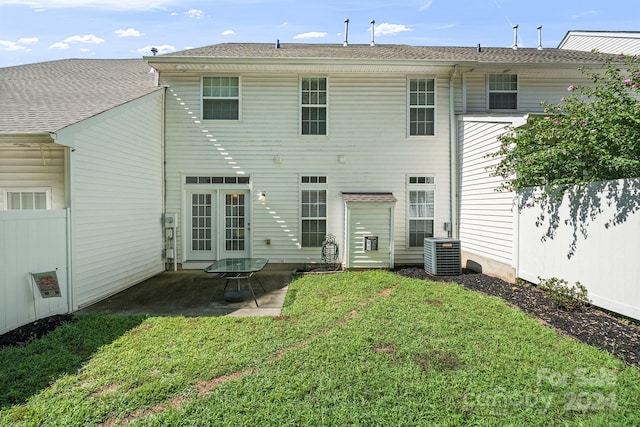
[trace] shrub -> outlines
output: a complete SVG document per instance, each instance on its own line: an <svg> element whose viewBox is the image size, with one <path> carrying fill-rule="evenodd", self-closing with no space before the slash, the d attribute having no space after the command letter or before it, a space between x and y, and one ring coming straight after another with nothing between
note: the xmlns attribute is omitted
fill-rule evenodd
<svg viewBox="0 0 640 427"><path fill-rule="evenodd" d="M539 277L540 282L537 286L552 300L553 304L559 308L566 310L582 310L590 304L586 287L577 281L575 284L570 286L566 280L553 277L548 279L543 279Z"/></svg>

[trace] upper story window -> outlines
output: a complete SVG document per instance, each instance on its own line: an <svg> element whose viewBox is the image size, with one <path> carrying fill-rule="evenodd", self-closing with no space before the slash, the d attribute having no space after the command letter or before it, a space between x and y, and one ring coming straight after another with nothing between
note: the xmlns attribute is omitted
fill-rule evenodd
<svg viewBox="0 0 640 427"><path fill-rule="evenodd" d="M314 77L312 78L301 78L301 131L302 135L327 135L327 78L322 78Z"/></svg>
<svg viewBox="0 0 640 427"><path fill-rule="evenodd" d="M240 86L239 77L214 76L203 77L202 84L202 92L203 96L202 103L202 109L203 119L208 120L239 120Z"/></svg>
<svg viewBox="0 0 640 427"><path fill-rule="evenodd" d="M435 79L410 79L409 84L409 136L431 136L435 135Z"/></svg>
<svg viewBox="0 0 640 427"><path fill-rule="evenodd" d="M7 210L43 210L50 209L50 189L22 189L18 190L10 190L6 191L6 204Z"/></svg>
<svg viewBox="0 0 640 427"><path fill-rule="evenodd" d="M517 110L518 106L518 79L516 74L490 74L488 83L489 103L489 110Z"/></svg>

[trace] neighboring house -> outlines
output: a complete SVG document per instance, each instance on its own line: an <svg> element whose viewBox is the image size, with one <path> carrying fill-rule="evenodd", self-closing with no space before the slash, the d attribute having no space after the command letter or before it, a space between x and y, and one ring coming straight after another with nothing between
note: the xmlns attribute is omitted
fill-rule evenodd
<svg viewBox="0 0 640 427"><path fill-rule="evenodd" d="M164 89L156 84L154 71L142 60L89 60L72 59L0 68L0 283L0 332L49 314L71 311L114 293L164 270L162 224L163 201L162 132ZM29 273L57 270L63 298L43 299L36 297Z"/></svg>
<svg viewBox="0 0 640 427"><path fill-rule="evenodd" d="M336 235L343 265L348 268L387 268L403 264L422 264L424 237L460 237L465 264L504 277L514 279L513 239L514 231L513 194L495 193L496 179L488 175L486 155L497 149L497 137L508 124L523 124L530 113L542 113L541 101L558 102L571 84L585 81L578 67L600 64L592 53L553 49L426 47L399 45L330 45L278 44L218 44L144 59L159 72L159 83L167 88L165 119L166 167L166 210L179 214L174 255L183 268L201 268L213 259L247 256L266 257L275 263L305 263L321 261L321 245L326 234Z"/></svg>
<svg viewBox="0 0 640 427"><path fill-rule="evenodd" d="M569 30L557 48L564 49L586 51L596 50L603 53L632 55L636 55L640 54L640 31L570 31Z"/></svg>

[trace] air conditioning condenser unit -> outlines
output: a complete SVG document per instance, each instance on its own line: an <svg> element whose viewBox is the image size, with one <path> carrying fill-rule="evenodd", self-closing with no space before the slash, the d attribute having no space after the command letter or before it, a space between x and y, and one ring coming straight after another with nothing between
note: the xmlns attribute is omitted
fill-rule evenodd
<svg viewBox="0 0 640 427"><path fill-rule="evenodd" d="M441 238L424 238L424 268L426 272L435 275L458 275L462 273L461 268L461 256L460 241L455 239Z"/></svg>

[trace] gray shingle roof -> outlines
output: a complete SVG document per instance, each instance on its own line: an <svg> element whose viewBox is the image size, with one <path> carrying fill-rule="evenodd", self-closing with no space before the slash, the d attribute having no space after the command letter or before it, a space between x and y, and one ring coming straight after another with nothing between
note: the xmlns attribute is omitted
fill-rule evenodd
<svg viewBox="0 0 640 427"><path fill-rule="evenodd" d="M154 85L155 75L150 73L151 67L141 59L108 60L88 59L68 59L10 67L0 68L0 134L36 134L54 132L73 124L160 89Z"/></svg>
<svg viewBox="0 0 640 427"><path fill-rule="evenodd" d="M342 193L343 200L346 202L351 202L364 203L369 202L384 203L397 202L397 200L392 193Z"/></svg>
<svg viewBox="0 0 640 427"><path fill-rule="evenodd" d="M145 58L151 63L158 61L164 62L171 58L182 59L186 57L209 58L283 58L376 60L407 61L460 62L520 64L596 64L601 62L594 54L587 52L550 48L541 50L529 48L506 48L484 47L479 51L477 47L451 47L396 45L362 45L318 44L282 43L278 49L275 44L255 43L224 43L180 51L155 57Z"/></svg>

